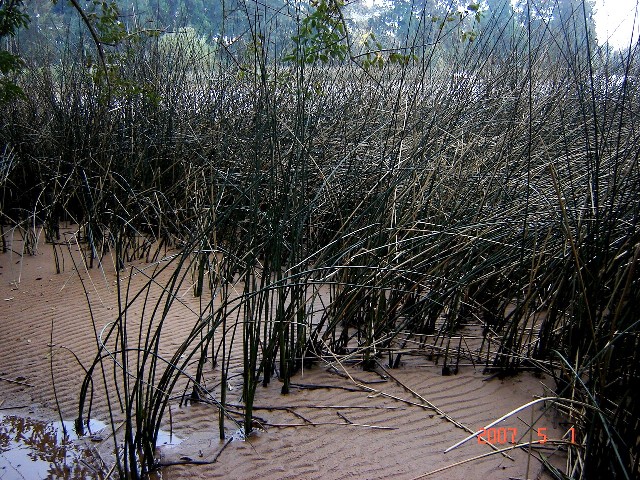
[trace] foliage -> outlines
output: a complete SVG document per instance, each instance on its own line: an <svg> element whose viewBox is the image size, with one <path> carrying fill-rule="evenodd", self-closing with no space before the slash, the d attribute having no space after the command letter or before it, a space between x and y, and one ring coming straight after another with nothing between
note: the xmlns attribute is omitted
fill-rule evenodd
<svg viewBox="0 0 640 480"><path fill-rule="evenodd" d="M23 66L23 62L19 55L10 52L6 50L0 50L0 105L13 99L24 95L23 90L13 81L13 76L21 70ZM19 29L27 26L29 21L29 17L24 11L24 4L23 0L10 0L0 2L0 42L4 43L5 37L14 37L17 33Z"/></svg>
<svg viewBox="0 0 640 480"><path fill-rule="evenodd" d="M310 64L319 60L326 64L331 57L343 61L349 54L348 36L346 24L341 10L344 6L344 0L317 0L311 2L312 12L301 21L298 33L292 37L295 47L295 51L285 57L285 61L298 60Z"/></svg>
<svg viewBox="0 0 640 480"><path fill-rule="evenodd" d="M98 33L100 41L104 44L114 45L120 42L128 35L124 23L120 21L120 12L116 1L92 0L93 10L86 16L93 22Z"/></svg>

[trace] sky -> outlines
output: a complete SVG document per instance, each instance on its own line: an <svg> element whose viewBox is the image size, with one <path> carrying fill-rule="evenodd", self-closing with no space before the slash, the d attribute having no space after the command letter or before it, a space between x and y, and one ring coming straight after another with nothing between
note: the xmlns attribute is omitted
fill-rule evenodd
<svg viewBox="0 0 640 480"><path fill-rule="evenodd" d="M636 41L640 30L640 11L634 27L634 14L640 0L595 0L596 7L595 11L596 33L600 45L607 39L614 48L624 48L628 46L633 32ZM369 7L375 4L382 5L389 4L391 0L364 0Z"/></svg>
<svg viewBox="0 0 640 480"><path fill-rule="evenodd" d="M628 46L633 32L633 38L637 41L640 28L640 9L638 12L638 18L635 19L635 28L634 25L634 14L638 6L638 0L596 0L596 10L595 15L596 29L596 33L599 43L603 43L605 39L609 38L610 44L616 48L623 48Z"/></svg>

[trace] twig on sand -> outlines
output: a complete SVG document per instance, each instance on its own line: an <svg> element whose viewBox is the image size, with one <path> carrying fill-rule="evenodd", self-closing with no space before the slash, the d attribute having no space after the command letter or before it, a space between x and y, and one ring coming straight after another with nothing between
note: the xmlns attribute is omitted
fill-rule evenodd
<svg viewBox="0 0 640 480"><path fill-rule="evenodd" d="M467 463L500 453L503 454L508 451L518 448L528 447L533 444L541 444L543 440L534 440L536 441L517 444L473 457L448 465L426 473L413 478L410 480L417 480L436 474L463 464ZM545 440L547 444L553 443L554 444L566 444L566 441L557 441Z"/></svg>
<svg viewBox="0 0 640 480"><path fill-rule="evenodd" d="M35 387L35 385L30 384L20 380L12 380L4 377L0 377L0 380L6 381L7 382L30 387Z"/></svg>
<svg viewBox="0 0 640 480"><path fill-rule="evenodd" d="M361 384L373 384L386 383L387 379L382 378L375 380L363 380L357 377L351 377L356 381ZM327 370L329 373L337 375L343 378L350 378L344 373L339 371L336 367L332 365Z"/></svg>
<svg viewBox="0 0 640 480"><path fill-rule="evenodd" d="M180 461L157 462L156 467L158 468L181 465L208 465L216 463L218 459L228 445L232 442L233 438L229 438L222 447L216 454L212 460L195 460L187 456L181 457Z"/></svg>
<svg viewBox="0 0 640 480"><path fill-rule="evenodd" d="M422 402L427 405L443 418L452 423L458 427L471 433L473 431L464 425L460 423L451 417L435 405L406 385L388 371L380 362L376 361L377 365L384 371L386 375L407 391L413 395L417 398Z"/></svg>
<svg viewBox="0 0 640 480"><path fill-rule="evenodd" d="M371 393L370 398L378 396L382 396L411 405L420 407L424 409L433 410L433 407L427 404L422 404L398 397L366 385L359 382L348 372L340 358L330 350L326 342L322 342L334 358L334 362L340 366L347 377L359 390ZM330 368L334 367L333 363L329 364ZM346 389L349 387L342 387Z"/></svg>
<svg viewBox="0 0 640 480"><path fill-rule="evenodd" d="M329 405L300 404L296 405L282 405L274 406L254 405L253 410L280 410L303 409L373 409L396 410L403 410L403 407L399 407L383 405ZM240 405L234 404L227 404L227 407L240 407Z"/></svg>
<svg viewBox="0 0 640 480"><path fill-rule="evenodd" d="M378 362L377 361L378 366L392 379L402 387L431 408L443 418L458 427L470 433L475 433L472 429L452 418L438 407L432 403L403 383L393 375ZM488 441L487 443L494 451L498 452L498 447ZM503 452L503 456L513 461L515 461L512 457Z"/></svg>
<svg viewBox="0 0 640 480"><path fill-rule="evenodd" d="M325 426L329 425L334 426L357 427L361 427L365 428L381 430L397 430L399 427L394 427L373 425L354 423L353 422L349 423L323 422L317 423L290 423L282 424L266 423L263 425L276 428L283 428L319 426Z"/></svg>
<svg viewBox="0 0 640 480"><path fill-rule="evenodd" d="M337 416L344 420L345 422L349 424L351 424L355 423L350 420L344 415L340 412L338 412L340 411L336 412Z"/></svg>
<svg viewBox="0 0 640 480"><path fill-rule="evenodd" d="M14 406L16 405L10 406L2 406L3 402L1 403L0 404L0 410L12 410L28 408L31 406L29 405L20 405Z"/></svg>
<svg viewBox="0 0 640 480"><path fill-rule="evenodd" d="M286 409L284 410L290 413L296 417L309 424L313 424L313 422L305 417L301 414L292 409Z"/></svg>
<svg viewBox="0 0 640 480"><path fill-rule="evenodd" d="M353 387L338 386L332 385L307 384L290 383L290 387L294 388L305 389L339 389L348 391L353 392L357 392L361 390L361 389Z"/></svg>

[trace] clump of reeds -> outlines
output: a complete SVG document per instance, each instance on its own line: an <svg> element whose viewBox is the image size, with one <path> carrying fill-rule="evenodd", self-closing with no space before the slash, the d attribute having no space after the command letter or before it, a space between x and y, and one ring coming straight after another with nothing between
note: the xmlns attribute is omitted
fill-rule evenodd
<svg viewBox="0 0 640 480"><path fill-rule="evenodd" d="M364 70L355 63L324 65L285 64L268 48L271 29L259 23L244 51L203 50L201 41L156 36L130 45L118 69L119 88L110 90L76 60L72 49L63 67L35 69L24 76L26 99L4 107L3 161L17 162L2 179L4 222L20 228L43 221L52 240L60 217L79 223L84 234L88 266L111 251L118 265L119 312L98 340L98 352L82 387L79 420L87 413L91 389L101 371L103 386L118 385L108 400L111 411L123 409L126 429L113 437L124 454L117 464L122 476L153 470L156 437L171 400L210 402L218 411L221 437L227 435L230 420L251 433L256 387L278 378L287 394L291 377L306 362L326 356L348 355L370 369L383 354L395 368L414 341L442 365L443 374L456 373L462 352L459 331L465 324L477 326L483 342L465 356L501 374L541 368L555 376L558 394L587 405L569 412L584 442L572 450L567 476L633 476L638 470L637 407L631 395L638 383L638 259L640 255L636 115L638 65L633 57L586 50L583 44L558 42L549 50L542 29L509 39L510 54L496 60L490 43L466 43L446 52L437 41L414 62ZM187 282L201 301L190 331L175 351L163 351L162 329ZM161 250L177 246L176 255L159 263L143 288L133 289L122 277L131 259L160 260ZM228 380L241 373L244 412L229 411L226 398ZM203 379L210 368L220 372L220 385L211 389ZM143 302L143 318L130 318L131 306ZM231 362L233 349L242 351L241 366Z"/></svg>

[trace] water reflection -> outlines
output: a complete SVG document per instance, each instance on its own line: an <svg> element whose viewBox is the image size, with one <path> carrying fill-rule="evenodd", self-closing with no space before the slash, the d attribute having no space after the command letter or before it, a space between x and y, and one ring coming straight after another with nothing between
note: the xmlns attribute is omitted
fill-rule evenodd
<svg viewBox="0 0 640 480"><path fill-rule="evenodd" d="M66 434L64 433L60 423L45 422L26 417L0 414L0 480L27 479L85 479L101 478L100 472L91 465L92 459L88 450L72 442L77 437L72 426L72 422L65 422ZM95 430L105 427L100 422L93 423L88 427Z"/></svg>
<svg viewBox="0 0 640 480"><path fill-rule="evenodd" d="M47 422L26 417L0 414L0 480L23 480L50 479L83 480L98 479L103 477L103 472L94 465L95 459L88 449L79 442L74 443L79 437L72 422ZM160 430L158 434L157 445L167 447L179 444L182 440L171 433ZM107 427L105 423L93 419L85 427L84 435L89 437ZM101 435L95 435L95 439L102 439Z"/></svg>

